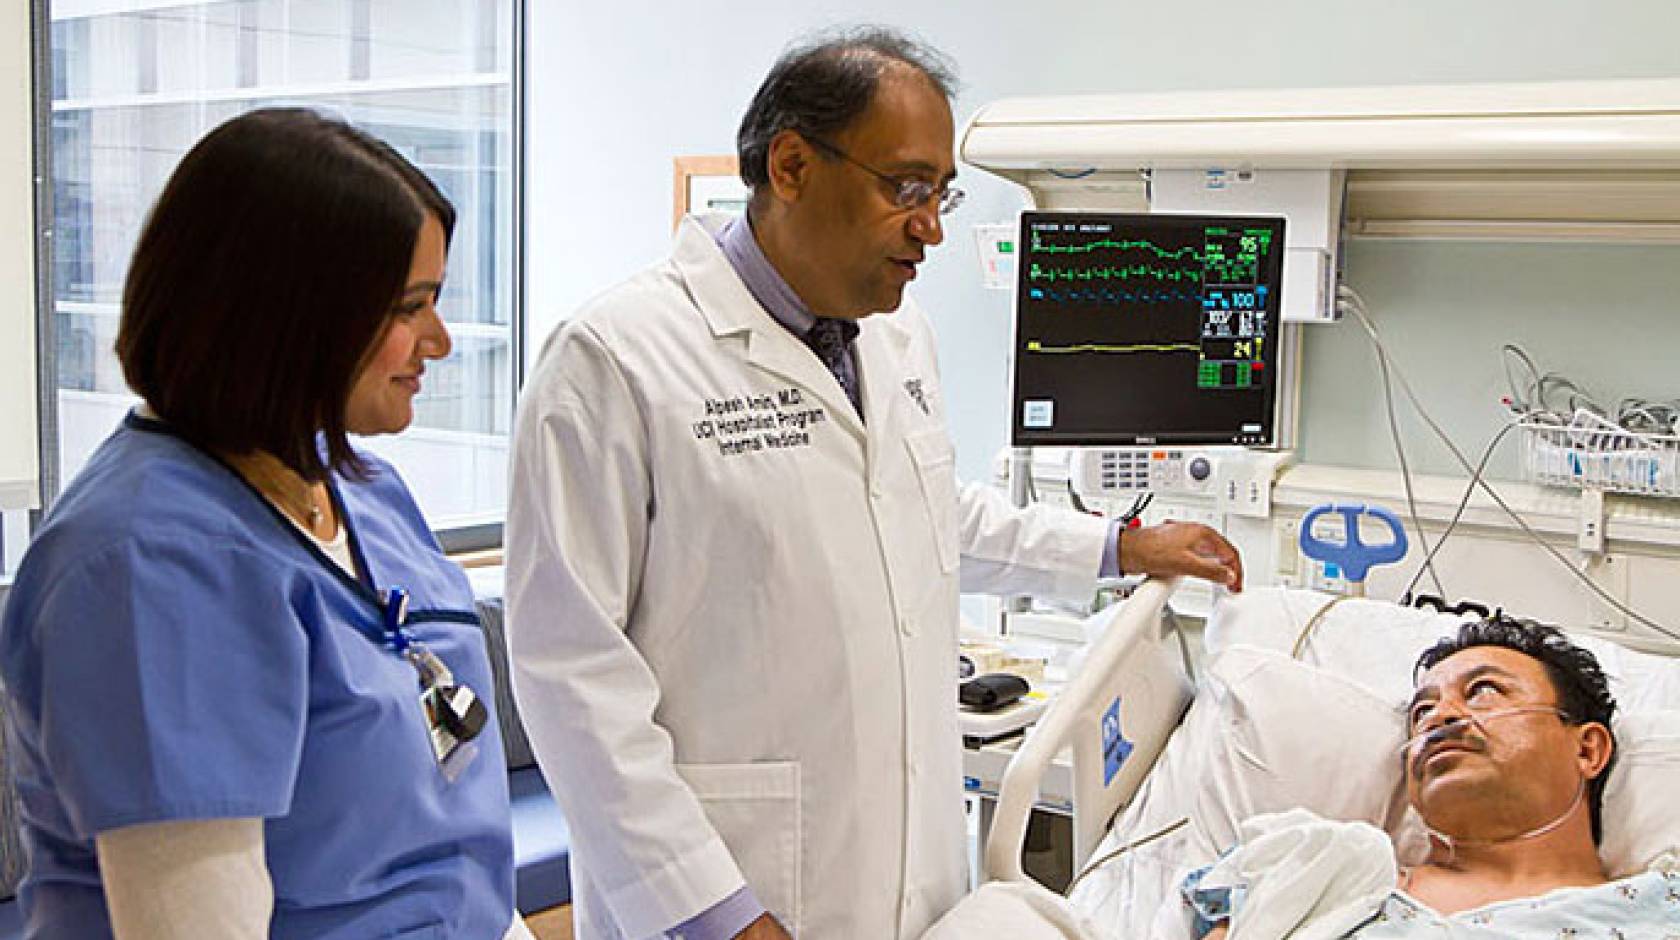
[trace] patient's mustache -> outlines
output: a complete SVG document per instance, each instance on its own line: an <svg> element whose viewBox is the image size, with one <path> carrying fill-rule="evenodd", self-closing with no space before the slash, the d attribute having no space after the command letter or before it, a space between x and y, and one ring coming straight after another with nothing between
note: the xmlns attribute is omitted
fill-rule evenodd
<svg viewBox="0 0 1680 940"><path fill-rule="evenodd" d="M1425 762L1442 748L1450 746L1476 752L1486 751L1486 741L1474 719L1466 718L1448 722L1435 729L1415 735L1404 746L1410 756L1410 772L1414 778L1421 777Z"/></svg>

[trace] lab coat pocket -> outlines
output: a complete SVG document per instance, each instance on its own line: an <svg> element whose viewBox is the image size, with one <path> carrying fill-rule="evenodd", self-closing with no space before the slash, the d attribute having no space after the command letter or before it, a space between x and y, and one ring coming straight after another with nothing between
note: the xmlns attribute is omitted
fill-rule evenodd
<svg viewBox="0 0 1680 940"><path fill-rule="evenodd" d="M957 532L957 493L955 471L955 451L943 427L909 434L905 440L918 476L927 514L933 531L942 574L950 574L958 568L960 554Z"/></svg>
<svg viewBox="0 0 1680 940"><path fill-rule="evenodd" d="M676 764L676 769L700 800L707 817L724 841L758 900L794 935L799 934L801 914L802 810L799 763L790 761L727 764Z"/></svg>

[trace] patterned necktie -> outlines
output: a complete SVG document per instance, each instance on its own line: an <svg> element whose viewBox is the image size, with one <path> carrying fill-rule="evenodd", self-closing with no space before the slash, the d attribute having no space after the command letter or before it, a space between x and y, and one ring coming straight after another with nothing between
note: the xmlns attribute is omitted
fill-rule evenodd
<svg viewBox="0 0 1680 940"><path fill-rule="evenodd" d="M861 419L862 411L853 362L848 361L848 347L859 331L858 325L851 320L836 318L817 318L816 322L806 335L806 341L839 383Z"/></svg>

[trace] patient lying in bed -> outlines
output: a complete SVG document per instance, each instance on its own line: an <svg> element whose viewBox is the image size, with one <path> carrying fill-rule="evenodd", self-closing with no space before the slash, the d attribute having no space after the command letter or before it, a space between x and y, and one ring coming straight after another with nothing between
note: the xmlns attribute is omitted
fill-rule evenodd
<svg viewBox="0 0 1680 940"><path fill-rule="evenodd" d="M1615 705L1596 659L1551 628L1500 619L1467 625L1423 654L1409 714L1410 737L1400 756L1409 802L1429 830L1430 852L1422 865L1401 869L1386 834L1366 824L1329 822L1302 811L1259 817L1243 825L1243 843L1214 865L1191 875L1184 884L1184 909L1166 914L1194 923L1196 936L1244 938L1541 937L1663 938L1680 929L1680 873L1655 871L1611 882L1598 856L1602 794L1616 755L1610 724Z"/></svg>

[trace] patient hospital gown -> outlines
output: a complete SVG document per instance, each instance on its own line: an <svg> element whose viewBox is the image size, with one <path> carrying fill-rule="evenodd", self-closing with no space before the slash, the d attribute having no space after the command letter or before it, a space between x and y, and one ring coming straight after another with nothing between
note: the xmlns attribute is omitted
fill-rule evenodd
<svg viewBox="0 0 1680 940"><path fill-rule="evenodd" d="M1489 905L1446 918L1404 894L1396 890L1366 924L1348 934L1361 940L1413 940L1417 938L1451 938L1455 940L1490 940L1494 938L1557 940L1680 940L1680 874L1649 872L1591 888L1561 889L1536 898L1515 900Z"/></svg>
<svg viewBox="0 0 1680 940"><path fill-rule="evenodd" d="M1198 936L1234 915L1232 940L1356 938L1366 940L1680 940L1680 872L1656 870L1594 887L1559 889L1540 896L1495 903L1448 916L1440 914L1395 887L1392 848L1377 830L1363 824L1334 823L1297 811L1244 823L1245 843L1210 868L1193 873L1184 883L1183 894Z"/></svg>

